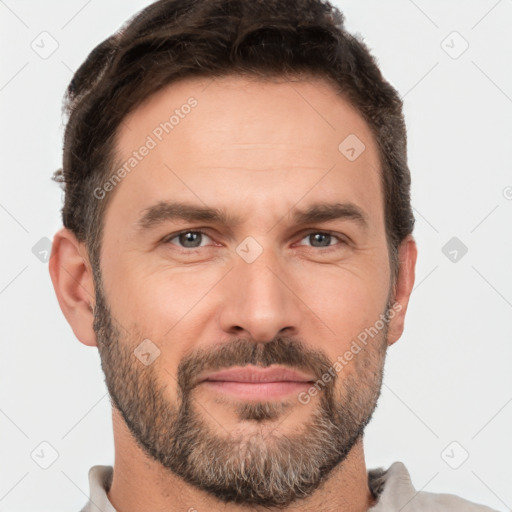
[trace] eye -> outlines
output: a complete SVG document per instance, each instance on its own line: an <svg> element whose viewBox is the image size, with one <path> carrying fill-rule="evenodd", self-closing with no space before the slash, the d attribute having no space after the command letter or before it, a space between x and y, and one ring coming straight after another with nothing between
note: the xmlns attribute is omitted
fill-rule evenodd
<svg viewBox="0 0 512 512"><path fill-rule="evenodd" d="M202 243L205 238L211 240L211 238L202 231L195 231L189 230L171 236L165 239L164 242L173 244L183 248L190 249L198 248L204 246ZM172 242L176 240L176 243Z"/></svg>
<svg viewBox="0 0 512 512"><path fill-rule="evenodd" d="M345 244L345 241L341 238L331 233L327 232L311 232L305 236L301 241L306 240L310 242L311 246L316 248L331 247L338 244L338 243Z"/></svg>

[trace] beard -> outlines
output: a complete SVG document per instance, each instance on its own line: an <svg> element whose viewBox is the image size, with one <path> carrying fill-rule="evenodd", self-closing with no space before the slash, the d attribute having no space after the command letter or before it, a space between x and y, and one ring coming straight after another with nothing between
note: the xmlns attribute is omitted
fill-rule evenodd
<svg viewBox="0 0 512 512"><path fill-rule="evenodd" d="M298 500L308 498L345 459L356 442L362 438L364 429L371 419L380 395L387 344L387 324L349 363L354 366L348 374L344 367L337 373L332 371L333 363L320 351L311 349L295 338L279 336L264 344L237 338L230 342L194 351L181 359L175 376L156 373L157 363L146 366L135 357L133 350L143 339L135 331L123 336L105 300L101 280L97 278L94 326L106 383L113 405L120 413L137 444L150 457L191 485L208 493L224 503L236 503L250 507L286 507ZM251 422L252 428L230 433L218 423L194 397L198 373L250 364L265 367L273 364L306 371L315 376L323 387L315 400L311 400L309 419L286 434L278 427L286 418L285 412L304 405L296 399L228 402L222 396L216 399L217 403L228 403L239 421ZM177 404L167 398L166 387L176 385ZM330 370L331 379L326 383L320 378Z"/></svg>

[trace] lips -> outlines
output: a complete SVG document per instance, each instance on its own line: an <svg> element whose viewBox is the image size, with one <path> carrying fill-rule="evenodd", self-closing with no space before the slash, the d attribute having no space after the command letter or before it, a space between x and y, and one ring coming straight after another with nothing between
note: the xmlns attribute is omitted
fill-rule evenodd
<svg viewBox="0 0 512 512"><path fill-rule="evenodd" d="M296 395L309 387L313 381L310 375L283 367L268 367L264 368L251 365L243 367L235 367L206 375L199 383L203 388L212 392L230 396L238 400L248 401L275 400L283 400L288 397Z"/></svg>
<svg viewBox="0 0 512 512"><path fill-rule="evenodd" d="M207 382L205 381L218 382L262 383L283 382L290 382L305 383L314 382L314 378L310 375L294 370L282 367L270 367L262 368L251 365L243 367L235 367L225 370L223 370L209 374L199 382Z"/></svg>

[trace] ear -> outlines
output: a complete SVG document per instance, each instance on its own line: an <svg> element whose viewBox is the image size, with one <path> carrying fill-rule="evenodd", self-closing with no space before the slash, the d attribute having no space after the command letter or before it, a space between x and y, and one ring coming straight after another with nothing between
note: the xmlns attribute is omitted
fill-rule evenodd
<svg viewBox="0 0 512 512"><path fill-rule="evenodd" d="M49 271L58 301L62 311L77 338L84 344L90 346L97 346L95 334L93 328L93 310L95 302L94 284L92 270L84 244L78 241L74 234L67 228L63 228L55 234L52 245L52 250L49 262Z"/></svg>
<svg viewBox="0 0 512 512"><path fill-rule="evenodd" d="M388 335L388 344L389 346L396 342L402 335L404 328L405 316L415 280L415 268L417 256L417 247L412 235L408 235L398 247L399 269L393 289L392 302L390 309L390 315Z"/></svg>

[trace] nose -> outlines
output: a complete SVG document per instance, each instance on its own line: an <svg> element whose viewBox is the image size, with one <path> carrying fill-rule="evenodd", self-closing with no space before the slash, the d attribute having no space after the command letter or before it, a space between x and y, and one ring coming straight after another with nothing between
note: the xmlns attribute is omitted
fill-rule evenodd
<svg viewBox="0 0 512 512"><path fill-rule="evenodd" d="M254 262L248 263L241 258L235 258L234 267L227 277L224 289L220 317L221 330L231 335L250 336L255 342L269 342L278 334L296 335L300 331L301 313L301 301L296 292L292 274L283 270L283 266L268 248Z"/></svg>

